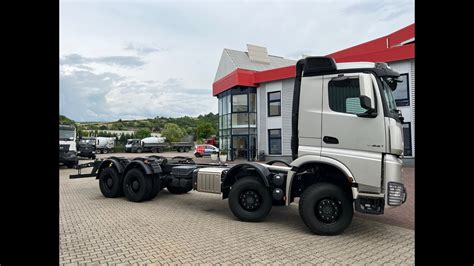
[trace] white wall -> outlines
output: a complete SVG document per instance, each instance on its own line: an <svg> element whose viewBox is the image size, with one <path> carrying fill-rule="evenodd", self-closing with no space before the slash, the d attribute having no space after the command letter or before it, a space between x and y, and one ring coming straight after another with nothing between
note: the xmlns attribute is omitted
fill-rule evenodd
<svg viewBox="0 0 474 266"><path fill-rule="evenodd" d="M292 102L294 82L293 78L290 79L280 80L261 84L259 88L257 88L257 112L258 120L257 118L258 136L258 151L264 150L268 156L268 129L281 129L282 139L282 156L291 156L291 126ZM268 117L267 111L268 105L267 106L268 94L270 92L274 92L279 90L281 93L281 116L272 117Z"/></svg>

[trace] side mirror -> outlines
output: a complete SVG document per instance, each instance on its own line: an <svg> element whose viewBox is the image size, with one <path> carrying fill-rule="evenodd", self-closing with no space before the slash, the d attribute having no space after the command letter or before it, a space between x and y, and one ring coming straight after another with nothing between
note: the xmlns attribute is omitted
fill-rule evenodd
<svg viewBox="0 0 474 266"><path fill-rule="evenodd" d="M372 79L370 74L359 74L360 92L360 103L361 107L369 111L371 111L375 110L374 90Z"/></svg>

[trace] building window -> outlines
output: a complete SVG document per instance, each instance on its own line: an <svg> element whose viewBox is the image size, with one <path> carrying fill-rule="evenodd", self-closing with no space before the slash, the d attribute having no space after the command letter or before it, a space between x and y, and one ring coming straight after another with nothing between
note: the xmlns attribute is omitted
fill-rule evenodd
<svg viewBox="0 0 474 266"><path fill-rule="evenodd" d="M269 92L268 95L268 115L269 117L274 116L280 116L281 114L281 92L279 91L275 92Z"/></svg>
<svg viewBox="0 0 474 266"><path fill-rule="evenodd" d="M411 123L409 122L403 123L403 127L404 143L404 156L412 156L412 150L411 131Z"/></svg>
<svg viewBox="0 0 474 266"><path fill-rule="evenodd" d="M356 114L363 113L367 110L361 107L359 98L360 94L360 87L358 78L348 78L350 79L338 80L331 80L328 84L328 90L329 106L331 110L338 112Z"/></svg>
<svg viewBox="0 0 474 266"><path fill-rule="evenodd" d="M242 94L238 95L232 95L232 113L244 112L248 112L248 94Z"/></svg>
<svg viewBox="0 0 474 266"><path fill-rule="evenodd" d="M249 126L249 114L247 113L233 113L232 116L232 128L248 128Z"/></svg>
<svg viewBox="0 0 474 266"><path fill-rule="evenodd" d="M281 129L270 129L269 131L268 129L269 141L269 154L272 155L280 155L282 154L281 143Z"/></svg>
<svg viewBox="0 0 474 266"><path fill-rule="evenodd" d="M401 80L402 78L403 82L398 83L396 89L393 93L395 100L397 106L409 106L409 88L408 75L407 73L399 75Z"/></svg>

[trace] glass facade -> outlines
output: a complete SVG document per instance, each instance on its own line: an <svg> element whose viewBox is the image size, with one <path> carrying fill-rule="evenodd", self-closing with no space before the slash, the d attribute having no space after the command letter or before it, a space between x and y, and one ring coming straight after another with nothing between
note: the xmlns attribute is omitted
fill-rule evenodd
<svg viewBox="0 0 474 266"><path fill-rule="evenodd" d="M256 88L250 87L242 87L238 86L219 94L218 99L219 125L219 148L224 149L228 151L228 159L233 160L239 158L251 160L255 160L257 153L257 127L256 123L257 117L257 103Z"/></svg>

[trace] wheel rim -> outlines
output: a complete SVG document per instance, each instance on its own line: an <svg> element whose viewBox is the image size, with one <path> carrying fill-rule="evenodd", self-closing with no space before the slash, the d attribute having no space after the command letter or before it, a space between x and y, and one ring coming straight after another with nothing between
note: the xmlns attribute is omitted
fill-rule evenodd
<svg viewBox="0 0 474 266"><path fill-rule="evenodd" d="M130 185L131 185L130 187L132 191L136 193L137 192L138 192L140 188L140 184L138 180L134 178L134 179L131 180Z"/></svg>
<svg viewBox="0 0 474 266"><path fill-rule="evenodd" d="M111 189L113 186L113 180L111 176L107 176L105 184L106 184L107 188Z"/></svg>
<svg viewBox="0 0 474 266"><path fill-rule="evenodd" d="M262 199L260 195L254 190L246 190L239 194L239 203L242 208L248 211L254 211L258 209L261 205L262 203Z"/></svg>
<svg viewBox="0 0 474 266"><path fill-rule="evenodd" d="M314 210L315 212L316 218L322 222L327 224L331 224L337 222L341 215L342 211L342 203L339 199L330 197L328 197L321 199L315 206Z"/></svg>

